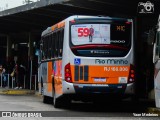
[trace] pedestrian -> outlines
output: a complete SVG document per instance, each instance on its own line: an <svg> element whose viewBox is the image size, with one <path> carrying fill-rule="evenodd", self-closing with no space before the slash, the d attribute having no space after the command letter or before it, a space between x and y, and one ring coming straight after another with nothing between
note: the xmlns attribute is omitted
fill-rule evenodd
<svg viewBox="0 0 160 120"><path fill-rule="evenodd" d="M16 79L16 85L18 85L14 88L17 89L22 89L23 87L21 86L25 83L24 82L25 68L26 67L21 64L19 63L15 65L15 69Z"/></svg>
<svg viewBox="0 0 160 120"><path fill-rule="evenodd" d="M2 77L2 72L3 68L2 70L2 65L0 65L0 82L1 84L0 85L2 86L1 80L2 82L1 78L2 79L1 75Z"/></svg>
<svg viewBox="0 0 160 120"><path fill-rule="evenodd" d="M7 80L6 71L4 67L3 69L2 77L3 79L3 87L7 87L7 82L8 84Z"/></svg>
<svg viewBox="0 0 160 120"><path fill-rule="evenodd" d="M2 81L1 79L2 83L1 83L3 87L6 87L7 85L7 78L5 74L6 70L5 69L1 64L0 67L0 74Z"/></svg>
<svg viewBox="0 0 160 120"><path fill-rule="evenodd" d="M89 42L92 42L94 33L94 30L92 24L91 27L89 30Z"/></svg>
<svg viewBox="0 0 160 120"><path fill-rule="evenodd" d="M14 69L15 73L16 85L15 89L22 89L21 83L19 77L19 67L17 63L16 62Z"/></svg>

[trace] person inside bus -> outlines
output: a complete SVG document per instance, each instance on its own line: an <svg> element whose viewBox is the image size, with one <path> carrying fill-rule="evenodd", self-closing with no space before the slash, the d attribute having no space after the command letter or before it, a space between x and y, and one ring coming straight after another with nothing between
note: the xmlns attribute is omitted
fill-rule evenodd
<svg viewBox="0 0 160 120"><path fill-rule="evenodd" d="M94 33L94 30L92 24L91 27L89 30L89 42L92 42Z"/></svg>

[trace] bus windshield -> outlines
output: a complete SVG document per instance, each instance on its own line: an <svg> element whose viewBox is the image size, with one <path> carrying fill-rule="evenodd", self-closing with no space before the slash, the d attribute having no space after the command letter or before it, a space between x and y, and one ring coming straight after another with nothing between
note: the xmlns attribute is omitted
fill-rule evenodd
<svg viewBox="0 0 160 120"><path fill-rule="evenodd" d="M131 22L124 21L122 22L100 23L96 23L88 24L90 23L80 24L81 23L71 25L71 43L70 45L73 52L75 54L79 56L102 57L120 57L124 56L129 52L131 45Z"/></svg>

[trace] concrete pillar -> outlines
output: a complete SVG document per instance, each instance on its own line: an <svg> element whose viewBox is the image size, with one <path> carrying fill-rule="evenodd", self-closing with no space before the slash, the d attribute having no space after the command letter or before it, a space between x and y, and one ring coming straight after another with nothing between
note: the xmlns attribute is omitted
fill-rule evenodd
<svg viewBox="0 0 160 120"><path fill-rule="evenodd" d="M6 58L7 62L11 61L12 57L12 40L11 40L9 35L7 35L7 45L6 54Z"/></svg>
<svg viewBox="0 0 160 120"><path fill-rule="evenodd" d="M33 44L34 38L32 34L30 32L29 35L29 44L28 42L29 47L28 54L29 60L33 60L34 55L33 48Z"/></svg>
<svg viewBox="0 0 160 120"><path fill-rule="evenodd" d="M28 60L30 72L29 74L30 78L30 81L29 84L30 82L29 87L31 90L32 80L32 64L34 55L33 48L33 44L34 38L32 34L30 32L29 35L29 41L28 46L29 44L28 51Z"/></svg>

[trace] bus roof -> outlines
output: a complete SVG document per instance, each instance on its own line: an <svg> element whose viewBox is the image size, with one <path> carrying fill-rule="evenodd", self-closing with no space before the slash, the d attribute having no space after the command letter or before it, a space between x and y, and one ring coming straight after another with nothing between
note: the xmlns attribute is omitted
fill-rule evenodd
<svg viewBox="0 0 160 120"><path fill-rule="evenodd" d="M130 20L132 19L122 18L113 17L105 16L90 16L78 15L74 15L72 16L71 16L60 22L52 26L47 28L47 29L43 31L41 36L43 36L47 34L52 32L53 31L57 29L59 29L65 26L65 21L68 20L72 20L80 18L81 19L85 18L96 19L102 19L117 20Z"/></svg>

